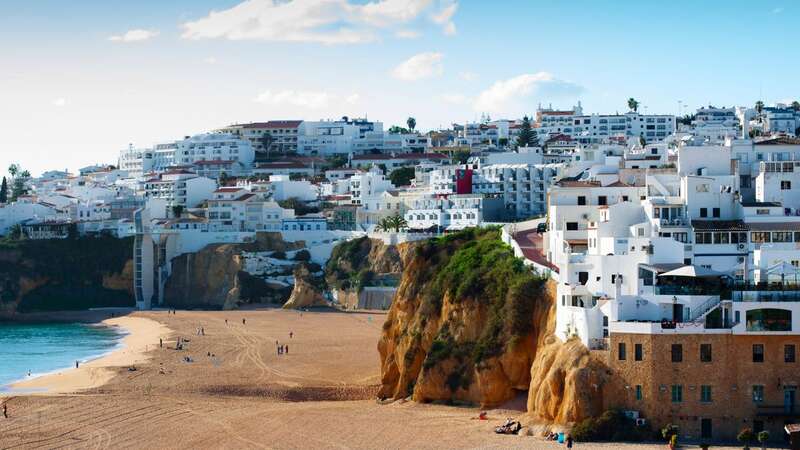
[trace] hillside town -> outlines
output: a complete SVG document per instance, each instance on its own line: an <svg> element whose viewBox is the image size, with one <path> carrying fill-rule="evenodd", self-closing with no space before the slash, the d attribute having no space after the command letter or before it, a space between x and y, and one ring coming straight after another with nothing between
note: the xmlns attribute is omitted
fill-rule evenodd
<svg viewBox="0 0 800 450"><path fill-rule="evenodd" d="M537 273L556 283L556 336L563 341L577 339L614 371L615 404L630 412L637 423L675 424L688 438L733 438L744 420L756 433L767 430L777 436L798 417L797 337L800 322L800 103L727 107L704 106L685 116L639 113L639 102L631 98L624 114L585 113L580 103L567 110L540 105L532 117L480 120L422 133L412 117L402 126L351 117L318 121L286 119L232 124L197 135L119 150L116 160L81 168L78 173L55 169L36 176L13 165L0 193L0 234L16 239L62 239L73 235L134 237L136 307L145 310L161 306L173 259L211 244L253 242L259 232L279 233L287 242L304 241L313 262L324 263L337 243L366 235L392 244L426 239L473 227L500 226L504 240ZM248 271L264 275L266 264L277 264L269 253L249 255ZM292 285L293 277L282 274L267 280Z"/></svg>

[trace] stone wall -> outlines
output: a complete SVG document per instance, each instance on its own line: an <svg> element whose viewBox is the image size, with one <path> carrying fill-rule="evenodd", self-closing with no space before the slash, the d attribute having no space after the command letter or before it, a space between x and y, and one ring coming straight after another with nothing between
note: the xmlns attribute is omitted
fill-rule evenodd
<svg viewBox="0 0 800 450"><path fill-rule="evenodd" d="M784 362L784 345L794 345L796 353L800 351L800 336L777 335L687 334L611 334L610 351L604 352L611 372L604 397L607 408L618 408L637 411L657 429L670 422L679 426L681 438L701 439L701 419L711 419L712 439L734 440L737 433L744 427L756 429L761 425L769 432L774 440L782 440L784 422L797 422L800 416L800 392L796 392L795 415L784 415L784 388L800 387L800 362ZM763 344L765 349L764 362L753 362L753 344ZM712 362L702 362L700 356L700 344L711 344ZM759 404L753 401L753 385L764 385L764 401ZM682 362L672 362L672 344L682 345ZM682 402L672 402L672 385L682 385ZM711 402L701 402L701 393L703 385L711 387ZM635 344L642 344L643 356L641 361L635 360ZM620 360L620 342L625 344L625 360ZM642 400L636 400L636 385L642 388ZM795 361L800 361L799 352Z"/></svg>

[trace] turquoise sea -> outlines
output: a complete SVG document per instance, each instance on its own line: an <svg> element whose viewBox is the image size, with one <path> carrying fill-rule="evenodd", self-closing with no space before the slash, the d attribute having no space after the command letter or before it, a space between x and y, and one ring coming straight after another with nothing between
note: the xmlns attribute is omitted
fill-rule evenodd
<svg viewBox="0 0 800 450"><path fill-rule="evenodd" d="M112 351L118 347L124 334L121 330L111 327L72 323L44 324L14 324L0 323L0 392L10 383L26 378L29 371L33 376L45 374L74 366L76 360L83 362L93 359Z"/></svg>

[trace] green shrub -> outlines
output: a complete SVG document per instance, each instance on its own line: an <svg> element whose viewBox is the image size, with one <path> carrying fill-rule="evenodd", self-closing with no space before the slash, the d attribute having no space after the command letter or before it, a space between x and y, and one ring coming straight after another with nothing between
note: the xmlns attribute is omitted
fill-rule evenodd
<svg viewBox="0 0 800 450"><path fill-rule="evenodd" d="M572 435L574 439L580 442L595 442L610 441L614 442L629 441L640 442L650 438L652 432L648 426L637 426L635 422L629 418L620 410L608 410L598 417L592 418L588 418L575 425L572 430Z"/></svg>

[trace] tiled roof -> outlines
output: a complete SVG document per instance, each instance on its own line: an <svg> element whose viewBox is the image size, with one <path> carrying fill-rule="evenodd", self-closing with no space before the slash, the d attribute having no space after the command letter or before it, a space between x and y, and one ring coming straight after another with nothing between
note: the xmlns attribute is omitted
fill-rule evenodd
<svg viewBox="0 0 800 450"><path fill-rule="evenodd" d="M747 224L750 230L755 231L800 231L800 222L753 222Z"/></svg>
<svg viewBox="0 0 800 450"><path fill-rule="evenodd" d="M354 160L393 160L391 159L400 160L434 159L447 159L446 155L439 153L411 153L407 154L397 154L399 155L381 154L358 155L351 158Z"/></svg>
<svg viewBox="0 0 800 450"><path fill-rule="evenodd" d="M780 137L776 137L754 142L754 145L800 145L800 138L796 138L785 136Z"/></svg>
<svg viewBox="0 0 800 450"><path fill-rule="evenodd" d="M259 122L246 124L242 124L242 128L265 128L269 129L278 128L297 128L302 122L302 120L276 120L278 121Z"/></svg>

